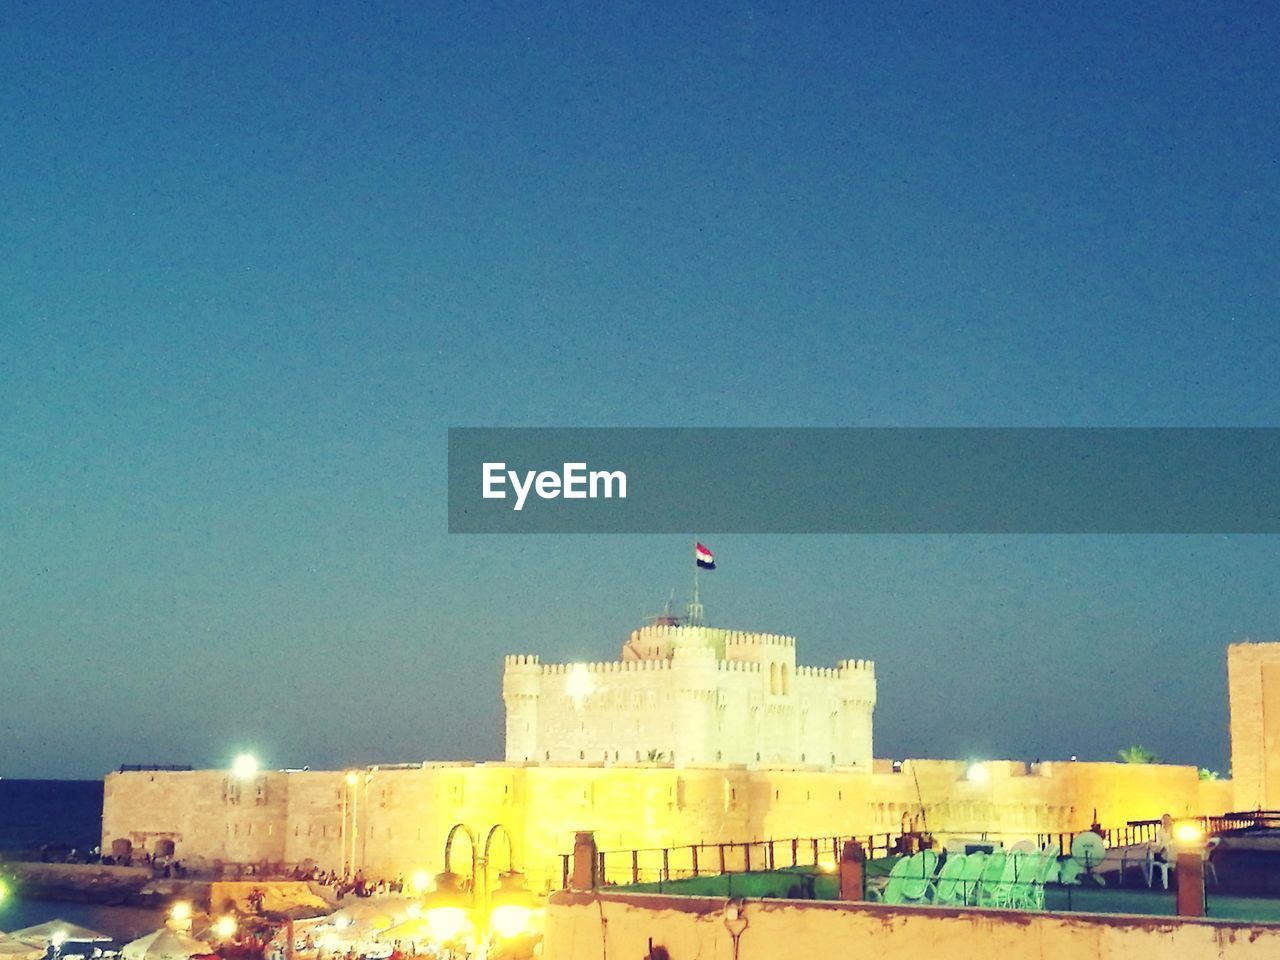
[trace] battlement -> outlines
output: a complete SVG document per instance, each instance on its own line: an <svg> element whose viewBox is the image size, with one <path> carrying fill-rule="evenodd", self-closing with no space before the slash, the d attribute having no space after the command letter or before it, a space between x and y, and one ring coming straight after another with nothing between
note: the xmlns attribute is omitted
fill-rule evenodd
<svg viewBox="0 0 1280 960"><path fill-rule="evenodd" d="M603 662L547 664L541 665L541 675L558 675L565 676L580 670L590 674L632 673L671 670L671 660L629 660L627 661L611 661Z"/></svg>
<svg viewBox="0 0 1280 960"><path fill-rule="evenodd" d="M725 628L694 625L655 624L631 631L629 643L638 648L656 647L668 650L675 648L702 647L719 650L728 647L778 647L795 648L796 642L793 636L733 630Z"/></svg>
<svg viewBox="0 0 1280 960"><path fill-rule="evenodd" d="M746 646L794 648L796 644L795 638L791 636L765 633L754 633L734 631L726 631L726 646L742 647Z"/></svg>
<svg viewBox="0 0 1280 960"><path fill-rule="evenodd" d="M839 678L842 674L838 668L819 667L798 665L795 670L796 678L810 678L833 679Z"/></svg>
<svg viewBox="0 0 1280 960"><path fill-rule="evenodd" d="M875 674L875 666L874 661L868 660L852 659L838 660L837 670L844 674L853 673L861 673L869 675L874 678Z"/></svg>
<svg viewBox="0 0 1280 960"><path fill-rule="evenodd" d="M736 660L717 660L717 669L722 672L761 673L763 669L763 665L757 662Z"/></svg>
<svg viewBox="0 0 1280 960"><path fill-rule="evenodd" d="M531 654L506 656L503 693L507 711L507 758L514 762L574 763L592 758L640 758L653 751L665 752L676 765L790 763L813 765L815 758L834 767L869 766L872 758L872 713L877 698L874 665L871 660L845 659L832 666L798 666L796 637L690 624L656 623L630 632L617 661L544 663Z"/></svg>

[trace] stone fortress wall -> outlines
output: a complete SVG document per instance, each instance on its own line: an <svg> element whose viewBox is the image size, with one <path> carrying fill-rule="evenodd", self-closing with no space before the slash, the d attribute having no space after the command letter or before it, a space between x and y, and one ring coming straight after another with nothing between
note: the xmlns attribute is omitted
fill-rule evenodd
<svg viewBox="0 0 1280 960"><path fill-rule="evenodd" d="M1162 816L1211 815L1280 801L1280 644L1233 646L1230 652L1233 764L1242 781L1200 781L1196 768L1161 764L987 761L979 778L963 762L942 760L871 761L871 713L875 700L874 667L853 659L830 669L796 667L794 639L708 628L656 626L633 632L620 661L576 667L522 655L505 658L508 761L493 763L422 763L337 771L263 771L240 781L225 771L127 771L106 777L102 846L128 839L136 851L172 848L179 859L243 864L316 862L322 869L390 878L441 871L446 835L459 822L482 840L499 823L511 835L515 860L536 887L559 886L561 855L571 852L575 831L593 830L602 850L651 849L689 844L894 833L925 809L925 827L940 837L989 833L1009 840L1085 830L1096 818L1106 827ZM454 843L454 869L468 856L465 840Z"/></svg>
<svg viewBox="0 0 1280 960"><path fill-rule="evenodd" d="M1108 827L1134 819L1222 813L1231 807L1230 781L1200 781L1194 767L1067 762L1042 763L986 762L983 783L968 778L966 764L957 761L907 760L896 773L887 761L877 761L873 771L700 766L680 769L667 764L596 764L429 763L419 766L337 771L266 771L240 782L224 771L112 773L106 779L103 831L104 850L116 839L129 839L136 850L155 850L161 840L173 841L175 856L233 863L295 864L311 859L323 868L391 878L441 870L445 839L453 824L464 823L481 841L496 823L511 833L516 860L537 887L559 884L561 855L571 851L575 830L594 830L602 850L645 849L703 843L900 832L904 816L917 817L923 800L929 829L940 835L1003 834L1006 840L1087 829L1095 814ZM470 855L465 840L454 844L454 870Z"/></svg>

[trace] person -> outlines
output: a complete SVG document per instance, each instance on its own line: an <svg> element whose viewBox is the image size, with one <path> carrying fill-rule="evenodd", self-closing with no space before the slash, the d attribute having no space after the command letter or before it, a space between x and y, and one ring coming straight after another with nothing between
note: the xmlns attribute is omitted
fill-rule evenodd
<svg viewBox="0 0 1280 960"><path fill-rule="evenodd" d="M1175 846L1174 823L1171 814L1167 813L1161 818L1161 823L1156 832L1156 839L1153 845L1153 854L1156 861L1173 863L1176 855Z"/></svg>

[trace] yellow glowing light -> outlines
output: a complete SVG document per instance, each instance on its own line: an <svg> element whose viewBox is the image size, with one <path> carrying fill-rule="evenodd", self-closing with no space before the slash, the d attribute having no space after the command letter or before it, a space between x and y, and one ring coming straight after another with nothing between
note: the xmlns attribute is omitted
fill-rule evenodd
<svg viewBox="0 0 1280 960"><path fill-rule="evenodd" d="M492 911L490 917L490 928L501 937L510 939L528 932L533 912L529 907L513 904L496 906Z"/></svg>
<svg viewBox="0 0 1280 960"><path fill-rule="evenodd" d="M831 873L835 872L837 868L837 864L834 855L826 855L820 857L817 864L819 869L824 872Z"/></svg>
<svg viewBox="0 0 1280 960"><path fill-rule="evenodd" d="M235 935L237 928L237 923L234 917L230 916L223 916L216 921L214 925L214 930L217 936L223 939L228 939Z"/></svg>
<svg viewBox="0 0 1280 960"><path fill-rule="evenodd" d="M351 786L355 786L358 782L358 774L353 771L346 772L345 779L346 783Z"/></svg>
<svg viewBox="0 0 1280 960"><path fill-rule="evenodd" d="M425 870L417 870L412 874L411 881L411 886L414 891L420 893L428 891L433 888L432 878L429 872Z"/></svg>
<svg viewBox="0 0 1280 960"><path fill-rule="evenodd" d="M975 783L986 783L989 778L989 772L984 764L975 762L970 764L966 771L966 779Z"/></svg>
<svg viewBox="0 0 1280 960"><path fill-rule="evenodd" d="M592 678L585 664L579 663L572 666L566 678L566 694L573 700L576 707L580 707L583 701L593 692L594 686Z"/></svg>
<svg viewBox="0 0 1280 960"><path fill-rule="evenodd" d="M62 930L58 930L50 936L50 942L56 951L66 942L66 932Z"/></svg>
<svg viewBox="0 0 1280 960"><path fill-rule="evenodd" d="M258 760L252 754L242 753L235 757L232 766L232 774L239 779L251 779L258 773L259 767Z"/></svg>
<svg viewBox="0 0 1280 960"><path fill-rule="evenodd" d="M3 903L9 893L7 887L3 881L0 881L0 903Z"/></svg>
<svg viewBox="0 0 1280 960"><path fill-rule="evenodd" d="M524 875L516 870L500 875L498 889L493 892L490 899L491 907L489 921L490 930L502 938L514 938L529 932L537 900L526 884Z"/></svg>
<svg viewBox="0 0 1280 960"><path fill-rule="evenodd" d="M461 906L438 906L426 910L425 919L433 939L440 943L449 943L458 938L465 928L467 923L467 911Z"/></svg>
<svg viewBox="0 0 1280 960"><path fill-rule="evenodd" d="M1197 824L1188 822L1179 824L1175 826L1174 833L1175 840L1181 844L1191 845L1199 843L1203 837L1203 832Z"/></svg>
<svg viewBox="0 0 1280 960"><path fill-rule="evenodd" d="M171 918L176 921L185 921L190 919L192 915L192 906L190 902L184 901L178 901L173 904L170 911Z"/></svg>

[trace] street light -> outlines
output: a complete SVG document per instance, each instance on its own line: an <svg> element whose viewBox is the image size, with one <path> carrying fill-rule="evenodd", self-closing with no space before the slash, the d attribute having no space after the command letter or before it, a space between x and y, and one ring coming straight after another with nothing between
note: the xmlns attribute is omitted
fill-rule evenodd
<svg viewBox="0 0 1280 960"><path fill-rule="evenodd" d="M426 899L423 916L434 939L443 944L451 943L463 932L467 924L467 913L472 899L463 891L460 879L457 874L447 870L436 877L436 888Z"/></svg>
<svg viewBox="0 0 1280 960"><path fill-rule="evenodd" d="M483 852L484 880L481 888L488 899L488 927L500 937L510 939L528 932L536 900L525 881L524 875L515 869L513 844L509 831L501 824L495 824L487 834ZM508 855L508 870L498 876L498 889L490 893L489 873L493 841L500 832L505 839Z"/></svg>
<svg viewBox="0 0 1280 960"><path fill-rule="evenodd" d="M256 757L248 753L243 753L236 756L232 765L232 773L235 778L242 780L249 780L257 775L259 768L259 763Z"/></svg>
<svg viewBox="0 0 1280 960"><path fill-rule="evenodd" d="M171 907L169 915L171 928L178 932L189 933L192 925L192 904L188 901L176 901Z"/></svg>
<svg viewBox="0 0 1280 960"><path fill-rule="evenodd" d="M1203 840L1204 832L1196 822L1184 821L1176 825L1174 829L1174 839L1178 845L1188 849L1196 847Z"/></svg>
<svg viewBox="0 0 1280 960"><path fill-rule="evenodd" d="M235 935L237 928L237 921L233 916L227 915L218 919L215 923L213 928L216 935L223 940L227 940Z"/></svg>
<svg viewBox="0 0 1280 960"><path fill-rule="evenodd" d="M464 824L458 823L451 828L447 836L444 855L444 871L435 877L435 889L424 898L423 916L434 939L444 945L455 940L466 930L468 909L474 906L478 854L475 835ZM452 871L451 857L453 840L460 829L467 836L470 846L472 891L470 897L463 889L460 877Z"/></svg>

